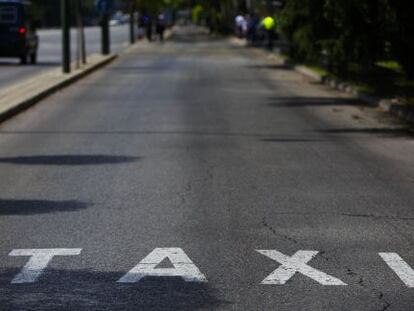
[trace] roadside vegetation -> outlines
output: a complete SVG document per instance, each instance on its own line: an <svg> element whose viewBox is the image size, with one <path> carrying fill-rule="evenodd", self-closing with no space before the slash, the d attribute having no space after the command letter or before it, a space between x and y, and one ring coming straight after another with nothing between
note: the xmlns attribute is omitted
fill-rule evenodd
<svg viewBox="0 0 414 311"><path fill-rule="evenodd" d="M329 75L343 79L356 85L363 91L382 96L402 96L410 100L414 97L414 20L411 15L414 10L414 2L401 0L290 0L285 2L284 8L277 14L279 18L279 30L291 44L289 56L292 60L310 65L325 72Z"/></svg>

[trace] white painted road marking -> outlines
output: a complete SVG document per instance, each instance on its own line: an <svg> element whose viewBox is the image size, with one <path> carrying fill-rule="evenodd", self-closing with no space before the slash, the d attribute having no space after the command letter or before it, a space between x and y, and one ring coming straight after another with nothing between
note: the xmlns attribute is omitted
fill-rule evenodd
<svg viewBox="0 0 414 311"><path fill-rule="evenodd" d="M261 284L283 285L293 277L296 273L300 273L310 278L323 285L337 286L342 285L347 285L347 284L336 278L307 265L308 262L318 254L318 251L299 251L291 257L285 255L275 250L258 250L256 251L280 263L282 265L277 269L264 280L263 280Z"/></svg>
<svg viewBox="0 0 414 311"><path fill-rule="evenodd" d="M396 253L378 253L387 264L397 275L403 282L406 286L410 288L414 288L414 270Z"/></svg>
<svg viewBox="0 0 414 311"><path fill-rule="evenodd" d="M18 275L13 279L11 283L13 284L32 283L36 281L47 267L49 263L53 258L55 256L73 256L80 255L82 249L65 249L16 249L10 252L9 256L26 256L31 257Z"/></svg>
<svg viewBox="0 0 414 311"><path fill-rule="evenodd" d="M187 282L207 282L207 279L181 248L156 248L137 265L116 282L121 283L133 283L138 282L146 277L181 277ZM348 285L339 279L325 273L308 265L308 262L312 260L318 253L318 251L308 251L300 250L292 256L288 256L276 250L255 250L259 253L281 264L280 266L261 282L261 284L284 285L297 273L304 275L323 285L336 286ZM30 257L26 264L19 273L14 278L11 284L35 283L55 256L73 256L80 255L82 249L78 248L69 249L65 248L59 248L57 249L16 249L10 252L9 256L19 256ZM407 287L414 288L414 269L409 266L397 253L387 252L389 253L381 252L379 255L385 262L397 275ZM166 258L171 262L172 268L157 268Z"/></svg>
<svg viewBox="0 0 414 311"><path fill-rule="evenodd" d="M187 282L207 282L206 278L185 253L181 248L156 248L136 266L120 279L116 282L121 283L133 283L138 282L142 279L149 276L154 277L182 277ZM174 267L175 268L156 268L164 259L168 258Z"/></svg>

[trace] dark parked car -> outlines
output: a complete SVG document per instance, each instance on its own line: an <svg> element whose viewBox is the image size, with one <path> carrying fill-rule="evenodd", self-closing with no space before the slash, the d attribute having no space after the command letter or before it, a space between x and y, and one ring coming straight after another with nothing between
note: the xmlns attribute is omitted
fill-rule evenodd
<svg viewBox="0 0 414 311"><path fill-rule="evenodd" d="M0 57L15 57L19 58L22 64L26 64L29 59L32 64L37 63L38 37L36 34L36 24L32 15L30 2L26 1L10 0L0 0Z"/></svg>

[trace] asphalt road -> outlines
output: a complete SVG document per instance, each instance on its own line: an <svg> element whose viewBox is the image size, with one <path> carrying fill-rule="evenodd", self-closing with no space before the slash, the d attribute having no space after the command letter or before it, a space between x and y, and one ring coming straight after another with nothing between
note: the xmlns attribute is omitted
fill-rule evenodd
<svg viewBox="0 0 414 311"><path fill-rule="evenodd" d="M35 107L0 126L0 310L381 310L413 310L414 225L414 139L398 124L373 110L359 107L359 103L321 86L309 83L296 73L273 64L260 53L240 47L225 40L213 40L201 35L182 31L170 42L127 54L110 66L45 100Z"/></svg>
<svg viewBox="0 0 414 311"><path fill-rule="evenodd" d="M39 38L38 64L34 65L20 65L18 59L8 58L0 58L0 87L4 87L12 84L18 81L32 77L44 71L52 68L61 66L61 30L55 29L53 30L42 30L38 32ZM121 26L111 27L111 44L112 52L119 52L127 46L129 41L129 29L126 24ZM87 54L100 53L101 49L101 35L99 27L87 27L85 31ZM72 28L71 35L72 60L76 61L77 41L77 37L76 30Z"/></svg>

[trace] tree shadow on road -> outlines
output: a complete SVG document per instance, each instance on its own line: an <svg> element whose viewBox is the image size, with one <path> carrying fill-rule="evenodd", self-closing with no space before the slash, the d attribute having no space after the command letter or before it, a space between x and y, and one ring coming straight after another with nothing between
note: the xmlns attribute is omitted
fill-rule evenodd
<svg viewBox="0 0 414 311"><path fill-rule="evenodd" d="M104 69L107 71L122 71L120 72L128 71L126 72L133 71L140 71L138 72L145 71L161 71L169 69L171 67L170 64L164 64L166 65L150 66L114 66L110 68Z"/></svg>
<svg viewBox="0 0 414 311"><path fill-rule="evenodd" d="M64 166L72 166L95 165L100 165L117 164L133 162L137 161L141 159L140 157L118 156L101 155L95 154L97 155L43 155L29 156L7 157L0 158L0 163L14 164L19 165L41 165Z"/></svg>
<svg viewBox="0 0 414 311"><path fill-rule="evenodd" d="M38 62L35 64L29 64L23 65L18 61L12 61L14 60L7 61L1 60L0 63L0 67L19 67L23 68L32 67L56 67L61 66L61 63L59 62L49 61L51 62L43 61Z"/></svg>
<svg viewBox="0 0 414 311"><path fill-rule="evenodd" d="M268 106L275 108L287 108L291 107L292 108L305 107L328 106L364 106L364 104L357 99L347 98L323 97L271 97Z"/></svg>
<svg viewBox="0 0 414 311"><path fill-rule="evenodd" d="M261 69L278 70L291 70L287 65L277 64L257 64L255 65L247 65L246 68L253 69Z"/></svg>
<svg viewBox="0 0 414 311"><path fill-rule="evenodd" d="M71 200L72 201L62 201L40 200L34 200L0 199L0 216L9 215L30 215L51 213L64 212L71 212L80 210L85 209L90 205L84 202Z"/></svg>
<svg viewBox="0 0 414 311"><path fill-rule="evenodd" d="M392 127L366 128L340 128L322 129L317 131L318 133L329 134L358 134L375 135L383 137L401 137L414 138L414 127L410 125L406 125L398 128Z"/></svg>
<svg viewBox="0 0 414 311"><path fill-rule="evenodd" d="M208 42L219 42L223 39L219 37L212 37L207 34L199 33L195 33L193 34L173 34L173 35L170 40L177 43L188 43L193 44L191 43Z"/></svg>
<svg viewBox="0 0 414 311"><path fill-rule="evenodd" d="M19 271L15 269L10 269L0 274L0 303L2 311L15 310L116 310L173 310L177 311L206 309L211 310L230 303L217 298L216 291L206 283L197 283L185 282L180 278L157 278L145 279L138 283L128 284L123 284L115 282L125 273L109 272L96 272L88 270L55 270L49 269L36 283L13 285L9 283Z"/></svg>
<svg viewBox="0 0 414 311"><path fill-rule="evenodd" d="M276 143L298 143L315 142L319 142L323 141L321 139L311 138L267 138L259 140L263 142Z"/></svg>

